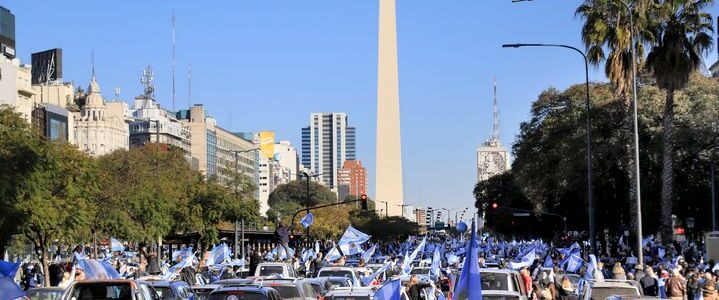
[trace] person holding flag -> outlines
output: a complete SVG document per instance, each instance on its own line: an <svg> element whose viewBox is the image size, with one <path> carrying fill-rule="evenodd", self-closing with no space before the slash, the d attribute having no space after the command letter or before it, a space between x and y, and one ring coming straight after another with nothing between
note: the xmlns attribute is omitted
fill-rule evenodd
<svg viewBox="0 0 719 300"><path fill-rule="evenodd" d="M482 286L478 260L478 246L476 228L476 224L473 219L471 230L471 235L470 240L466 247L466 256L459 280L455 286L452 299L482 300Z"/></svg>

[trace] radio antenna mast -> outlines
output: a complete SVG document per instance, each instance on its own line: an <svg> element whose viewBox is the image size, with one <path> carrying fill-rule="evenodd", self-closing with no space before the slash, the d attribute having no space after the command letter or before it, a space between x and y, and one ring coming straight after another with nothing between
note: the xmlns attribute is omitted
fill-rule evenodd
<svg viewBox="0 0 719 300"><path fill-rule="evenodd" d="M172 18L172 111L175 112L176 91L175 80L176 55L175 52L176 45L175 36L175 14L173 9Z"/></svg>
<svg viewBox="0 0 719 300"><path fill-rule="evenodd" d="M191 64L188 64L188 110L190 106L191 108L191 98L192 94L191 79Z"/></svg>

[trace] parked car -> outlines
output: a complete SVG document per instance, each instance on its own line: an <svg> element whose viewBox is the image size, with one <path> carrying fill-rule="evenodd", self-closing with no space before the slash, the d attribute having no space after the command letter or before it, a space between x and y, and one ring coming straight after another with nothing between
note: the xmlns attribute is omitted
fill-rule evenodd
<svg viewBox="0 0 719 300"><path fill-rule="evenodd" d="M263 278L257 279L255 283L263 286L267 286L277 290L277 291L283 299L301 299L305 300L312 299L317 299L318 297L314 290L309 282L292 278L287 278L274 277L270 278Z"/></svg>
<svg viewBox="0 0 719 300"><path fill-rule="evenodd" d="M283 299L277 291L271 287L261 286L250 286L233 286L219 287L210 293L208 300L278 300Z"/></svg>
<svg viewBox="0 0 719 300"><path fill-rule="evenodd" d="M147 299L156 300L161 300L161 298L155 289L149 282L137 280L136 282L137 282L141 289L145 298Z"/></svg>
<svg viewBox="0 0 719 300"><path fill-rule="evenodd" d="M213 283L213 285L216 285L220 287L233 286L253 285L255 281L255 278L244 278L242 279L229 279L219 280Z"/></svg>
<svg viewBox="0 0 719 300"><path fill-rule="evenodd" d="M589 280L584 283L583 288L579 295L579 300L603 300L612 296L635 297L642 296L641 291L636 281L626 280L607 280L599 281Z"/></svg>
<svg viewBox="0 0 719 300"><path fill-rule="evenodd" d="M57 300L61 298L65 289L58 287L44 287L42 288L37 288L31 289L27 291L27 297L31 300Z"/></svg>
<svg viewBox="0 0 719 300"><path fill-rule="evenodd" d="M515 292L520 294L520 299L524 300L527 299L528 295L526 288L518 272L504 269L481 269L480 271L483 291L502 291Z"/></svg>
<svg viewBox="0 0 719 300"><path fill-rule="evenodd" d="M132 280L117 279L115 280L92 280L76 281L69 286L63 295L62 300L68 300L102 299L125 299L148 300L140 287L139 284Z"/></svg>
<svg viewBox="0 0 719 300"><path fill-rule="evenodd" d="M281 262L264 262L259 264L258 263L254 276L257 277L262 277L266 276L279 275L283 277L290 277L294 278L299 276L293 266L287 263Z"/></svg>

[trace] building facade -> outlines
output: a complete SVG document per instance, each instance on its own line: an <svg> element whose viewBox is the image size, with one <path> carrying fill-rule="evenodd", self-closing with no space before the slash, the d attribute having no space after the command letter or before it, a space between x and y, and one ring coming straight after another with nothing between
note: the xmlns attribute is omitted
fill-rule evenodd
<svg viewBox="0 0 719 300"><path fill-rule="evenodd" d="M289 141L281 141L274 145L274 157L280 168L274 173L277 184L286 184L293 180L297 180L300 172L299 161L297 150Z"/></svg>
<svg viewBox="0 0 719 300"><path fill-rule="evenodd" d="M342 166L338 173L338 185L340 193L339 201L343 201L346 197L351 195L356 196L360 196L367 193L367 172L359 160L345 160Z"/></svg>
<svg viewBox="0 0 719 300"><path fill-rule="evenodd" d="M75 140L80 150L85 152L93 156L99 156L107 154L119 149L129 149L129 129L127 115L128 107L126 103L117 101L119 102L106 103L102 97L99 86L94 75L89 86L85 104L82 109L80 114L75 117Z"/></svg>
<svg viewBox="0 0 719 300"><path fill-rule="evenodd" d="M356 132L354 127L350 127L348 123L348 116L344 113L312 113L310 116L310 123L308 127L302 128L302 165L316 175L327 186L332 189L336 189L338 185L338 172L345 160L355 160L356 154Z"/></svg>
<svg viewBox="0 0 719 300"><path fill-rule="evenodd" d="M16 47L15 28L15 17L10 10L4 7L0 6L0 52L2 52L2 55L10 59L15 58L16 54L15 51Z"/></svg>
<svg viewBox="0 0 719 300"><path fill-rule="evenodd" d="M499 113L497 101L497 86L495 80L494 85L493 114L493 129L491 137L487 141L477 148L476 152L477 162L477 179L479 182L484 181L493 176L503 173L511 168L509 152L501 145L500 138L500 128Z"/></svg>

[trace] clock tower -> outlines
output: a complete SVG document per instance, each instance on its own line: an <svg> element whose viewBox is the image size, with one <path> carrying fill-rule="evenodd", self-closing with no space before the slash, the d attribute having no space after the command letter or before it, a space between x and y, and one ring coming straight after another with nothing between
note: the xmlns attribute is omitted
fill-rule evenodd
<svg viewBox="0 0 719 300"><path fill-rule="evenodd" d="M501 145L500 138L500 127L499 114L496 93L496 79L494 85L493 114L493 128L491 137L485 142L477 148L477 177L478 181L485 181L491 177L503 173L511 168L509 152Z"/></svg>

